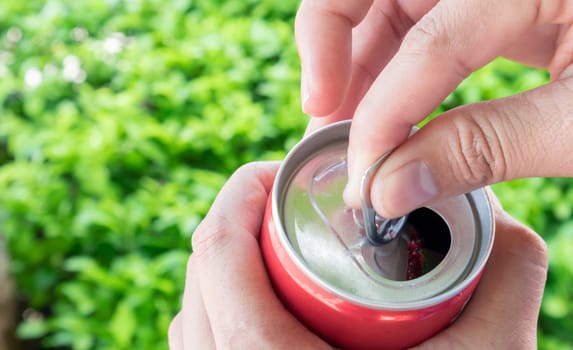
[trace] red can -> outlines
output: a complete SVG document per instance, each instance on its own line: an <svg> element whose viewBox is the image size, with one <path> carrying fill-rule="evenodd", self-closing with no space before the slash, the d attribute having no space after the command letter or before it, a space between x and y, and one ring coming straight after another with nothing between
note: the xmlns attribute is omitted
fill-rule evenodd
<svg viewBox="0 0 573 350"><path fill-rule="evenodd" d="M347 180L346 158L350 121L344 121L327 126L306 137L291 150L278 171L266 211L260 240L264 260L276 293L290 311L310 329L334 346L350 349L399 349L416 345L441 331L454 321L468 301L480 278L493 244L494 224L492 208L484 189L447 199L410 213L405 228L398 238L382 246L372 245L366 237L360 211L346 207L342 199L342 192Z"/></svg>

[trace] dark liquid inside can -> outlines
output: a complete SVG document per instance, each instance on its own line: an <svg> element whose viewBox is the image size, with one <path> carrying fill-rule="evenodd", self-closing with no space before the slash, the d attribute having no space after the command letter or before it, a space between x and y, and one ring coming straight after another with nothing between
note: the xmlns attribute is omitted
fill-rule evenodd
<svg viewBox="0 0 573 350"><path fill-rule="evenodd" d="M409 214L405 230L409 232L410 240L408 246L408 263L407 280L417 278L431 271L442 261L449 251L451 243L450 232L448 227L441 217L429 209L425 208L420 208Z"/></svg>

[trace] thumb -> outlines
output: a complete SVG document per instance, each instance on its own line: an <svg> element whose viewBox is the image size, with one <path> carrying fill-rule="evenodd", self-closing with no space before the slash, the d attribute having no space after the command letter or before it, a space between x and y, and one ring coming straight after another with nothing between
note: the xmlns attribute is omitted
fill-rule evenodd
<svg viewBox="0 0 573 350"><path fill-rule="evenodd" d="M376 174L371 191L372 203L377 212L386 217L395 217L437 200L466 192L492 183L518 178L540 176L573 176L573 159L570 154L573 149L573 77L569 77L530 91L502 99L463 106L447 112L431 121L392 153Z"/></svg>

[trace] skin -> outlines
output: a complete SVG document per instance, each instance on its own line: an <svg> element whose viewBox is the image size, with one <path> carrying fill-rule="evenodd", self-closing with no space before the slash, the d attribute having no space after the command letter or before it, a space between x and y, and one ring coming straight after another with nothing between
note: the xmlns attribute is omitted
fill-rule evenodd
<svg viewBox="0 0 573 350"><path fill-rule="evenodd" d="M277 167L276 163L259 162L244 166L235 173L221 191L208 214L193 236L193 252L188 263L185 289L181 310L173 320L169 329L169 344L171 350L206 349L330 349L331 347L310 331L286 310L274 293L264 267L258 243L260 228L266 202ZM466 309L455 323L444 331L417 347L417 349L457 349L461 348L490 349L535 349L537 320L547 271L547 251L544 243L537 234L513 219L503 211L496 200L492 198L496 212L496 237L492 253L481 281Z"/></svg>
<svg viewBox="0 0 573 350"><path fill-rule="evenodd" d="M571 95L573 88L573 1L533 0L429 0L303 0L296 18L296 37L302 65L302 90L303 111L313 116L308 131L344 118L353 118L349 147L349 182L345 192L345 202L358 208L360 180L367 167L388 150L398 148L380 169L372 187L373 204L378 213L387 217L397 217L435 200L501 181L528 176L573 176L573 162L564 162L573 144L571 134L573 102ZM549 70L553 81L546 86L501 100L464 106L444 114L410 139L406 140L411 127L421 121L470 74L499 56Z"/></svg>

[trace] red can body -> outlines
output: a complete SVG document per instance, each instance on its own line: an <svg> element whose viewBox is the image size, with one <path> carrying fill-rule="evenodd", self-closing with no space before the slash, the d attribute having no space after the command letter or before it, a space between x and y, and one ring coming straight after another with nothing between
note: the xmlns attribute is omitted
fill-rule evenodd
<svg viewBox="0 0 573 350"><path fill-rule="evenodd" d="M272 283L277 294L288 309L303 323L310 329L332 345L346 349L403 349L419 344L449 326L461 312L477 285L483 271L486 257L482 256L472 271L458 286L453 286L444 297L437 297L416 307L404 307L386 308L348 298L321 283L317 283L317 277L310 275L304 266L305 262L298 258L285 237L285 226L280 221L280 212L276 207L276 199L282 196L270 195L262 227L260 242L264 261ZM491 248L491 242L485 242L485 252L480 255L488 255ZM347 134L349 123L342 126L332 127L340 133L341 127ZM303 158L294 156L285 161L296 162ZM486 229L493 232L493 227L491 222ZM273 192L281 190L276 183ZM305 150L309 145L300 147Z"/></svg>
<svg viewBox="0 0 573 350"><path fill-rule="evenodd" d="M460 312L478 283L479 276L460 293L454 297L434 306L416 310L392 311L373 309L351 303L325 290L317 285L294 264L277 237L277 231L270 211L271 202L269 202L260 240L263 257L275 290L285 305L306 325L314 332L333 345L346 349L401 349L413 346L431 337L448 326Z"/></svg>

